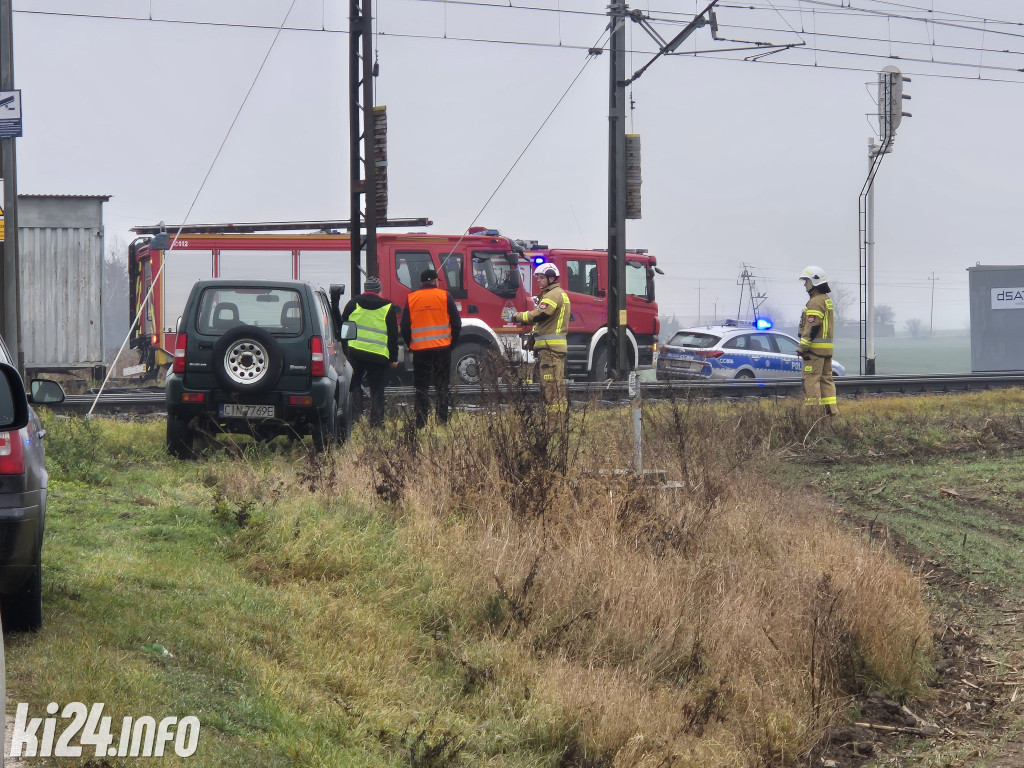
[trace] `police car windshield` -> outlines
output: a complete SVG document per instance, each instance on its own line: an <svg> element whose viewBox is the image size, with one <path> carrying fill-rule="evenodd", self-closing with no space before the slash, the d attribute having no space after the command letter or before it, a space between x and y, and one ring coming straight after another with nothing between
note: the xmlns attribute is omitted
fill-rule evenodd
<svg viewBox="0 0 1024 768"><path fill-rule="evenodd" d="M678 346L698 348L709 348L715 345L719 341L721 337L712 334L686 331L678 331L672 338L669 343L670 346Z"/></svg>

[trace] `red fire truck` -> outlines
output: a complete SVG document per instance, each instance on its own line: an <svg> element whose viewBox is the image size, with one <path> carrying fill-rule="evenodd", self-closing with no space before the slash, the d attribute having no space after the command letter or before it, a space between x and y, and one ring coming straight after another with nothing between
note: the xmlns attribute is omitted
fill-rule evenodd
<svg viewBox="0 0 1024 768"><path fill-rule="evenodd" d="M377 255L383 296L402 308L409 292L418 288L420 272L431 267L439 272L441 285L453 295L464 324L452 361L453 383L479 384L486 355L503 349L526 362L521 343L522 327L504 321L501 314L508 306L520 311L534 307L532 271L537 260L552 260L563 274L562 286L571 293L572 308L567 369L570 376L603 378L608 353L602 341L606 333L607 256L603 252L559 250L511 239L493 230L474 228L468 235L377 234ZM205 226L200 233L180 234L170 250L152 248L152 236L138 236L129 247L129 273L132 321L143 308L131 342L152 375L172 360L178 319L194 281L214 277L246 277L302 279L326 287L347 282L351 272L351 247L349 233L325 232L303 233L237 233L227 226L215 232ZM632 365L651 365L658 331L657 306L654 299L655 258L640 252L627 253L627 312ZM402 369L411 370L411 357L402 351Z"/></svg>

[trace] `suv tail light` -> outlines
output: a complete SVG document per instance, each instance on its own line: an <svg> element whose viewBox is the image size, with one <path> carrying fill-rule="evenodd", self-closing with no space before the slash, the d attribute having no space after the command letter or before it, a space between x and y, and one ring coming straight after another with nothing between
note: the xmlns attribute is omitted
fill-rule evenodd
<svg viewBox="0 0 1024 768"><path fill-rule="evenodd" d="M315 336L311 338L311 375L314 377L322 377L326 375L326 363L323 340L321 337Z"/></svg>
<svg viewBox="0 0 1024 768"><path fill-rule="evenodd" d="M0 434L0 474L7 475L23 474L25 470L24 453L19 431L12 432L3 430Z"/></svg>
<svg viewBox="0 0 1024 768"><path fill-rule="evenodd" d="M708 358L716 358L720 357L724 355L724 350L698 350L694 352L697 357Z"/></svg>
<svg viewBox="0 0 1024 768"><path fill-rule="evenodd" d="M187 335L183 333L178 333L176 339L172 369L174 373L181 374L185 373L186 361L186 353Z"/></svg>

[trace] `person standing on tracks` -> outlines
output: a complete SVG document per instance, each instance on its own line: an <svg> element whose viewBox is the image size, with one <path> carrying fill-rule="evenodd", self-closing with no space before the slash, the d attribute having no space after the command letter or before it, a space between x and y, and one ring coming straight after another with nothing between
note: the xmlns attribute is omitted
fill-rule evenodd
<svg viewBox="0 0 1024 768"><path fill-rule="evenodd" d="M559 270L553 263L542 263L533 271L540 287L537 307L532 311L512 312L509 319L513 322L524 324L534 323L534 348L539 360L542 393L544 400L549 424L564 424L567 417L568 403L564 372L567 353L567 333L570 316L570 300L559 284Z"/></svg>
<svg viewBox="0 0 1024 768"><path fill-rule="evenodd" d="M421 272L419 289L409 294L400 322L401 333L413 356L416 426L420 428L426 426L430 408L430 386L434 387L437 396L436 413L439 425L447 423L450 409L450 382L451 354L461 332L461 319L453 298L448 292L438 287L438 273L431 268Z"/></svg>
<svg viewBox="0 0 1024 768"><path fill-rule="evenodd" d="M352 320L357 326L357 338L345 342L345 352L353 368L353 375L350 387L358 413L363 411L363 384L365 380L370 392L369 425L376 428L383 424L385 407L385 391L392 369L397 367L398 353L398 331L397 308L390 302L380 296L382 285L378 277L371 276L366 278L363 293L348 302L341 316L342 321Z"/></svg>
<svg viewBox="0 0 1024 768"><path fill-rule="evenodd" d="M827 415L834 416L838 414L836 388L833 379L832 361L834 346L834 305L829 295L830 290L824 270L811 264L799 276L809 297L801 316L799 327L799 354L803 361L802 372L806 405L823 406Z"/></svg>

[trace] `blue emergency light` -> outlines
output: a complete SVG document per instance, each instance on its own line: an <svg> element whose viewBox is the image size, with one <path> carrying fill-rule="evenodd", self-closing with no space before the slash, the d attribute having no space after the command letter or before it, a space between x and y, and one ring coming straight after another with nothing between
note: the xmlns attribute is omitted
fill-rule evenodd
<svg viewBox="0 0 1024 768"><path fill-rule="evenodd" d="M546 260L545 257L537 255L537 256L532 257L532 263L535 268L545 263Z"/></svg>
<svg viewBox="0 0 1024 768"><path fill-rule="evenodd" d="M768 330L772 328L773 324L771 320L763 317L755 318L754 327L758 330Z"/></svg>

